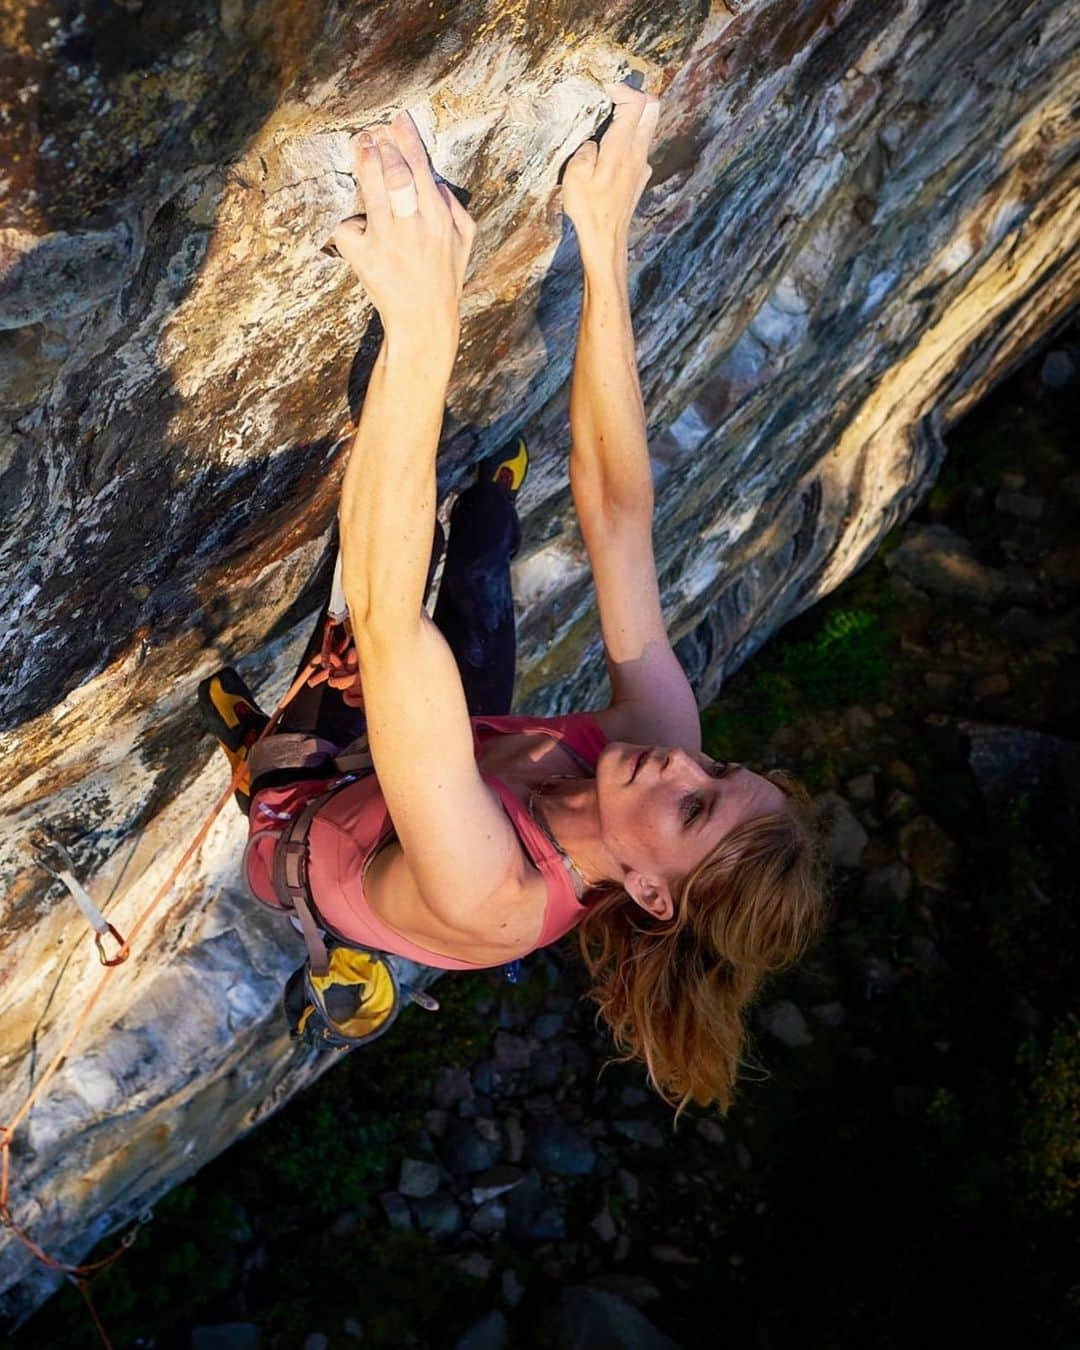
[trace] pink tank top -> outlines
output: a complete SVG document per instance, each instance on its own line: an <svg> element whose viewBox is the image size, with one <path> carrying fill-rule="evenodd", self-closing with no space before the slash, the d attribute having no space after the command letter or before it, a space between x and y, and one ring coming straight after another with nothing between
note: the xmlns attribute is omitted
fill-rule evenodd
<svg viewBox="0 0 1080 1350"><path fill-rule="evenodd" d="M309 837L309 882L316 907L324 921L345 940L391 952L431 966L449 970L480 969L482 965L433 952L413 943L374 914L363 893L363 874L367 861L394 829L374 773L340 789L315 815ZM501 781L481 770L481 777L496 790L530 860L547 882L547 900L540 936L532 950L550 944L570 931L585 915L563 858L517 798ZM261 790L252 800L249 819L251 839L247 856L248 883L255 896L276 905L271 868L276 834L309 799L330 787L334 780L305 780ZM566 745L593 770L606 739L596 720L589 713L575 713L547 719L516 715L472 718L474 749L479 763L486 739L502 734L534 733L550 736Z"/></svg>

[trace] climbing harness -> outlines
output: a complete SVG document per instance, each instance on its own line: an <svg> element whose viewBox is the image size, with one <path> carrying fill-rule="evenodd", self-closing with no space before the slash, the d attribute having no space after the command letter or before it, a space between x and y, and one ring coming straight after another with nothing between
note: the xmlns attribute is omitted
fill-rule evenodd
<svg viewBox="0 0 1080 1350"><path fill-rule="evenodd" d="M251 772L255 779L269 767L314 769L329 762L342 771L326 790L315 795L296 813L267 810L266 814L284 826L280 829L267 828L251 833L242 860L242 872L249 895L264 907L289 918L305 942L308 958L289 978L282 996L291 1036L309 1043L352 1049L375 1039L391 1027L406 999L429 1011L438 1011L438 1003L416 982L432 969L389 952L355 945L343 934L334 931L317 913L308 878L308 835L317 812L338 791L375 771L363 737L341 750L321 738L301 733L283 733L253 749ZM269 839L273 841L271 873L274 900L265 899L252 886L248 867L250 855Z"/></svg>

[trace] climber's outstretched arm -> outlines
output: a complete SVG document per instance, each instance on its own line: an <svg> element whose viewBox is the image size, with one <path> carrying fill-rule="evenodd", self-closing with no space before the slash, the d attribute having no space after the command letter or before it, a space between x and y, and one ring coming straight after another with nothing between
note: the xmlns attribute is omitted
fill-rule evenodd
<svg viewBox="0 0 1080 1350"><path fill-rule="evenodd" d="M651 172L646 153L657 122L658 101L623 85L608 85L615 106L612 123L598 144L588 140L568 163L563 183L564 203L577 231L584 268L584 296L570 395L570 480L574 503L593 571L613 701L600 719L609 738L700 749L700 720L692 690L671 648L661 610L652 540L654 494L629 304L627 246L630 219Z"/></svg>
<svg viewBox="0 0 1080 1350"><path fill-rule="evenodd" d="M333 239L378 306L386 335L374 367L343 481L339 515L343 589L349 607L361 671L370 748L383 794L419 898L440 920L467 938L473 925L491 923L483 903L496 892L511 905L525 864L513 827L478 772L465 696L453 654L422 608L435 517L436 495L435 459L448 384L458 346L460 290L475 226L458 203L436 187L421 140L408 116L379 137L377 151L358 151L357 169L367 213L367 226L345 221Z"/></svg>

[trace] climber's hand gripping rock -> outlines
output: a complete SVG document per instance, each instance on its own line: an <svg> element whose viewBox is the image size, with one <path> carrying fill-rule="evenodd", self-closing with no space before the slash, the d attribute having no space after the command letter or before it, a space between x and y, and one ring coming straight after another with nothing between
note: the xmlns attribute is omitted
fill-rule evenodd
<svg viewBox="0 0 1080 1350"><path fill-rule="evenodd" d="M402 331L449 335L456 341L460 325L459 305L466 267L476 230L475 222L446 185L435 181L421 137L409 114L401 111L388 126L374 125L352 137L355 171L366 220L356 215L342 222L331 236L336 249L352 268L378 310L388 337Z"/></svg>
<svg viewBox="0 0 1080 1350"><path fill-rule="evenodd" d="M599 249L608 254L613 246L626 245L631 218L653 171L648 161L649 147L658 122L660 99L623 83L605 83L603 87L614 104L611 123L598 142L594 138L584 142L566 164L562 185L564 211L574 225L583 255Z"/></svg>

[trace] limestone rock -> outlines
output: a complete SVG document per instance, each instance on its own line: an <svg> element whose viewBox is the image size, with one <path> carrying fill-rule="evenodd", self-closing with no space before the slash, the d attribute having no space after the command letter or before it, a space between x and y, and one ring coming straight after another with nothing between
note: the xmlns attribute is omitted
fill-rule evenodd
<svg viewBox="0 0 1080 1350"><path fill-rule="evenodd" d="M658 486L655 548L670 630L702 702L780 625L848 575L925 492L945 455L941 434L1072 305L1080 267L1067 70L1078 34L1061 0L865 4L775 0L706 5L614 3L511 11L493 0L342 7L323 0L220 6L217 24L189 0L159 7L154 23L135 23L122 3L74 10L56 0L28 0L10 26L0 80L0 483L6 526L0 549L3 959L0 989L0 1120L10 1120L100 969L80 917L23 850L30 829L45 823L72 847L83 879L122 933L169 874L225 782L193 710L197 681L230 660L269 705L282 696L328 582L349 386L355 414L377 340L370 303L321 244L357 203L346 150L348 132L404 106L413 111L439 174L466 192L479 230L466 284L461 345L438 457L442 497L468 481L471 462L521 430L535 449L514 580L520 616L518 708L543 713L589 704L605 687L596 615L566 483L567 391L581 286L575 241L559 210L558 167L607 114L600 82L635 68L664 99L650 182L631 229L631 299ZM61 1068L14 1137L12 1213L52 1255L74 1261L338 1061L289 1043L276 1007L282 984L304 955L294 934L245 900L236 875L245 822L229 807L141 933ZM5 1229L0 1252L1 1312L18 1322L58 1281ZM543 1211L531 1227L557 1232L562 1219Z"/></svg>

